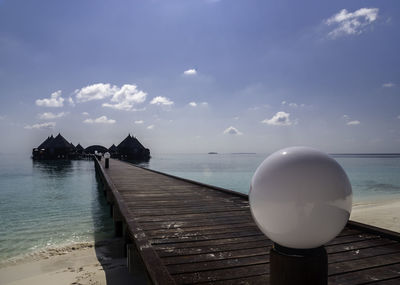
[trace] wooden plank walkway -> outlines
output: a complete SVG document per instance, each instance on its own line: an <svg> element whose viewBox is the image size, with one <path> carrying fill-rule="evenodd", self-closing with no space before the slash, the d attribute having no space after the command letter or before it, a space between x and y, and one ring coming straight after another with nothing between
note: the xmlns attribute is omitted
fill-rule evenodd
<svg viewBox="0 0 400 285"><path fill-rule="evenodd" d="M224 284L269 284L269 252L272 242L258 230L251 216L247 196L213 187L140 168L118 160L110 159L110 169L104 169L104 161L99 162L95 160L96 169L104 184L108 199L113 206L114 218L116 222L124 225L126 238L132 243L135 252L134 259L143 263L150 282L154 284L194 284L201 283ZM349 222L345 229L332 241L326 245L328 260L329 284L400 284L400 234L353 222Z"/></svg>

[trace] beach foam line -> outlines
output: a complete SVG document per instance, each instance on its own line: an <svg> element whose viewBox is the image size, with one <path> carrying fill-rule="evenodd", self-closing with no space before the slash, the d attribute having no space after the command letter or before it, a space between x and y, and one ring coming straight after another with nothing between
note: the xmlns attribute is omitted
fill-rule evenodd
<svg viewBox="0 0 400 285"><path fill-rule="evenodd" d="M21 264L33 261L37 261L47 259L54 256L59 256L67 254L72 252L90 248L94 248L95 244L94 242L80 242L78 243L64 244L62 245L49 247L40 249L32 252L26 253L0 261L0 268ZM97 244L101 244L100 240Z"/></svg>

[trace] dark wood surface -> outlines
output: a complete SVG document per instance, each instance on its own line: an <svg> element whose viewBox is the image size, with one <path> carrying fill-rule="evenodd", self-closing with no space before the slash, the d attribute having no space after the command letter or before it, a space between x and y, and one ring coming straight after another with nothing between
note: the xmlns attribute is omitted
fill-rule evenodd
<svg viewBox="0 0 400 285"><path fill-rule="evenodd" d="M155 284L189 284L202 283L225 284L269 284L269 254L272 243L259 230L253 221L246 196L241 194L237 195L219 188L174 177L134 166L111 158L109 168L104 170L104 161L96 162L96 168L113 197L114 206L118 208L127 226L128 233L136 246L145 265L150 279ZM350 221L345 229L325 247L328 254L328 284L400 284L400 234Z"/></svg>

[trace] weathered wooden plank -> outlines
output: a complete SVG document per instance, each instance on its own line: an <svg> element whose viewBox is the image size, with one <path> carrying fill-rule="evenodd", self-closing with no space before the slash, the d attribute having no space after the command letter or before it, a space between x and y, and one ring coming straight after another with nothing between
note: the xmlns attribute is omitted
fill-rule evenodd
<svg viewBox="0 0 400 285"><path fill-rule="evenodd" d="M337 253L333 253L329 255L329 262L340 262L352 260L359 259L367 257L379 256L392 253L396 253L400 255L400 244L397 243L390 246L383 246L371 247L363 249L352 250L344 252Z"/></svg>
<svg viewBox="0 0 400 285"><path fill-rule="evenodd" d="M213 224L199 227L187 227L183 228L181 227L165 229L150 230L146 230L146 233L150 236L163 236L170 237L179 235L184 236L189 235L210 234L215 233L219 233L235 231L238 229L242 230L247 229L252 229L250 230L258 229L254 223L248 222L247 223L227 224L219 224L217 225Z"/></svg>
<svg viewBox="0 0 400 285"><path fill-rule="evenodd" d="M343 274L333 275L328 277L328 284L344 284L348 285L378 283L378 284L382 281L400 278L400 263L395 264L373 268L370 268L347 273Z"/></svg>
<svg viewBox="0 0 400 285"><path fill-rule="evenodd" d="M245 257L226 259L209 261L192 263L181 264L175 265L167 265L168 271L172 274L191 273L228 268L248 266L252 265L265 264L269 262L269 254L259 254L261 255L245 256Z"/></svg>
<svg viewBox="0 0 400 285"><path fill-rule="evenodd" d="M259 230L248 230L243 232L239 231L219 234L211 234L207 235L193 236L170 238L156 237L158 238L151 238L150 241L152 245L171 244L175 244L179 243L188 245L194 242L202 242L213 241L226 240L233 239L241 237L258 236L264 236Z"/></svg>
<svg viewBox="0 0 400 285"><path fill-rule="evenodd" d="M270 284L269 274L265 274L263 275L259 275L248 277L219 281L209 282L206 284L221 285L266 285Z"/></svg>
<svg viewBox="0 0 400 285"><path fill-rule="evenodd" d="M173 208L151 209L131 209L131 213L132 211L137 217L144 216L156 216L173 215L190 214L207 213L211 215L214 213L224 212L225 213L230 212L247 211L249 207L235 207L231 206L227 207L220 206L222 207L206 207L200 208L202 207L188 209L186 208ZM129 206L129 203L126 204Z"/></svg>
<svg viewBox="0 0 400 285"><path fill-rule="evenodd" d="M169 221L147 222L140 222L141 227L145 230L152 230L171 229L182 228L180 229L190 228L194 229L200 227L209 226L213 226L226 225L226 226L245 223L253 223L252 217L232 217L234 218L226 217L223 218L209 218L189 220L179 220Z"/></svg>
<svg viewBox="0 0 400 285"><path fill-rule="evenodd" d="M184 243L164 245L155 245L153 246L161 257L183 255L187 255L205 253L212 253L221 251L250 248L254 247L271 246L273 243L264 236L260 235L261 236L254 236L238 238L230 239L225 239L209 241L204 242L204 241L188 243Z"/></svg>
<svg viewBox="0 0 400 285"><path fill-rule="evenodd" d="M194 220L199 218L202 219L209 217L208 213L198 213L194 214L185 214L170 216L149 216L133 217L133 215L130 216L130 219L135 220L142 222L150 222L155 221L153 222L164 221L174 221L178 219L181 220ZM251 217L251 215L249 211L243 210L244 211L222 212L218 212L213 214L214 219L215 218L232 217Z"/></svg>
<svg viewBox="0 0 400 285"><path fill-rule="evenodd" d="M328 270L330 275L332 275L346 272L357 271L366 269L374 267L378 267L386 265L392 265L390 264L400 263L400 254L396 253L367 257L360 259L333 263L328 265Z"/></svg>
<svg viewBox="0 0 400 285"><path fill-rule="evenodd" d="M400 277L394 277L393 279L389 279L382 281L383 280L376 282L375 284L384 285L399 285L400 283ZM369 284L374 284L373 282Z"/></svg>
<svg viewBox="0 0 400 285"><path fill-rule="evenodd" d="M379 239L380 237L380 236L373 234L356 234L358 235L342 236L337 237L328 243L327 245L333 245L347 243L364 240L373 239Z"/></svg>
<svg viewBox="0 0 400 285"><path fill-rule="evenodd" d="M267 274L269 273L269 268L268 264L256 264L258 265L245 266L216 270L205 271L199 272L178 274L172 276L178 284L193 284L205 282L209 282L226 280L238 278L253 277L251 276Z"/></svg>
<svg viewBox="0 0 400 285"><path fill-rule="evenodd" d="M379 246L383 246L395 244L398 242L392 240L379 238L380 239L373 239L357 241L352 242L348 243L334 245L326 246L327 253L329 254L354 250Z"/></svg>
<svg viewBox="0 0 400 285"><path fill-rule="evenodd" d="M246 248L242 244L238 250L222 251L220 250L215 253L207 253L191 255L175 256L162 258L163 263L166 265L175 265L191 263L210 261L228 259L246 257L269 254L271 246L267 246L251 248ZM261 244L264 245L265 243Z"/></svg>

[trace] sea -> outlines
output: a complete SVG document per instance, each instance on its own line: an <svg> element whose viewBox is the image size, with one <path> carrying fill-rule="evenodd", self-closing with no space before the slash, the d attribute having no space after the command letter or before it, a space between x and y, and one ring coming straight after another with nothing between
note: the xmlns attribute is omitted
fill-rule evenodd
<svg viewBox="0 0 400 285"><path fill-rule="evenodd" d="M79 243L94 242L111 237L113 233L113 226L108 207L97 180L93 161L87 160L61 161L33 161L29 155L0 154L0 266L14 260L23 259L26 255ZM268 155L247 153L227 154L154 154L150 161L137 165L188 179L248 194L251 179L258 166ZM371 201L400 199L400 155L332 155L345 170L351 182L353 190L353 204Z"/></svg>

